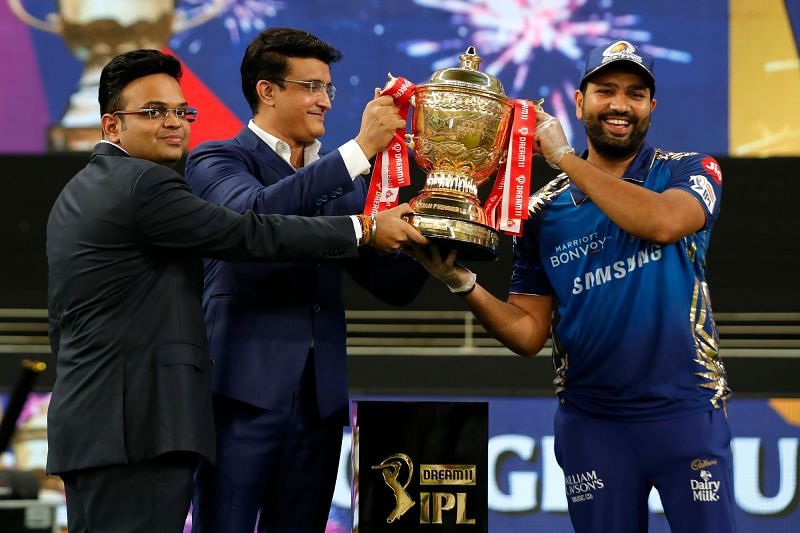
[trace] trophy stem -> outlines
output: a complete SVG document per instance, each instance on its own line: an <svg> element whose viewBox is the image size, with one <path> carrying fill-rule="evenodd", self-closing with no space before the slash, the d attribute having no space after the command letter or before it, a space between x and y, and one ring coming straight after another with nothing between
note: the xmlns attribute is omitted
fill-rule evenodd
<svg viewBox="0 0 800 533"><path fill-rule="evenodd" d="M496 258L499 244L499 236L497 231L487 225L486 215L477 196L477 184L475 179L465 174L443 171L436 171L428 174L425 186L421 194L410 201L410 206L415 212L404 217L424 235L436 244L446 250L454 248L458 250L458 257L463 260L492 260Z"/></svg>
<svg viewBox="0 0 800 533"><path fill-rule="evenodd" d="M434 171L427 175L424 191L439 192L446 192L460 196L469 196L477 200L477 185L474 179L465 174L438 171Z"/></svg>

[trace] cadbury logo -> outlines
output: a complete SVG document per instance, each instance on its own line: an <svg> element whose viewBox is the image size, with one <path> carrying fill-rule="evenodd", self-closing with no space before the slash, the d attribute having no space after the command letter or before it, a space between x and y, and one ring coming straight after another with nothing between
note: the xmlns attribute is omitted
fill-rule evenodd
<svg viewBox="0 0 800 533"><path fill-rule="evenodd" d="M705 468L717 464L717 459L696 459L691 462L691 469L695 471L704 469Z"/></svg>

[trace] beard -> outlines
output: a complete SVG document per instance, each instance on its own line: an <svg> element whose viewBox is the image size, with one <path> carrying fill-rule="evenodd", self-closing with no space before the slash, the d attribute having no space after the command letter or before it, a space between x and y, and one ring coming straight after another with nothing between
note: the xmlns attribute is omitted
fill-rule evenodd
<svg viewBox="0 0 800 533"><path fill-rule="evenodd" d="M632 114L607 112L599 115L589 114L584 108L584 126L587 136L595 150L603 157L613 160L622 160L636 153L642 145L650 124L650 116L640 119ZM631 132L625 137L612 136L604 130L604 121L610 118L628 119L632 127Z"/></svg>

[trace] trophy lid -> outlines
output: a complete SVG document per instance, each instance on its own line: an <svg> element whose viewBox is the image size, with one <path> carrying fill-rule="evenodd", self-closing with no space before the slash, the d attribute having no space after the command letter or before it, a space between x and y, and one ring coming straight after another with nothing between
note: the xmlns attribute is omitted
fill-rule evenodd
<svg viewBox="0 0 800 533"><path fill-rule="evenodd" d="M469 46L463 55L459 56L460 62L460 66L441 69L436 71L424 85L432 85L439 86L443 85L465 87L481 90L497 95L506 96L502 84L496 77L478 70L478 67L482 59L477 53L474 46Z"/></svg>

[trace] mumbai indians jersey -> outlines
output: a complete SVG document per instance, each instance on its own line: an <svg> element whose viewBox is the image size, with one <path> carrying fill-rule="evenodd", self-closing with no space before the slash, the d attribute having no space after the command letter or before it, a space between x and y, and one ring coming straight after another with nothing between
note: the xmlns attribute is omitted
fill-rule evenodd
<svg viewBox="0 0 800 533"><path fill-rule="evenodd" d="M706 227L667 246L646 242L620 229L562 173L530 198L530 219L525 222L523 236L515 239L511 293L554 296L553 347L556 391L563 400L591 413L627 419L656 419L683 415L689 412L721 407L729 394L724 367L719 357L719 340L703 269L712 227L719 213L722 181L720 168L714 158L696 153L670 153L644 145L622 178L657 192L672 188L689 192L706 211Z"/></svg>

